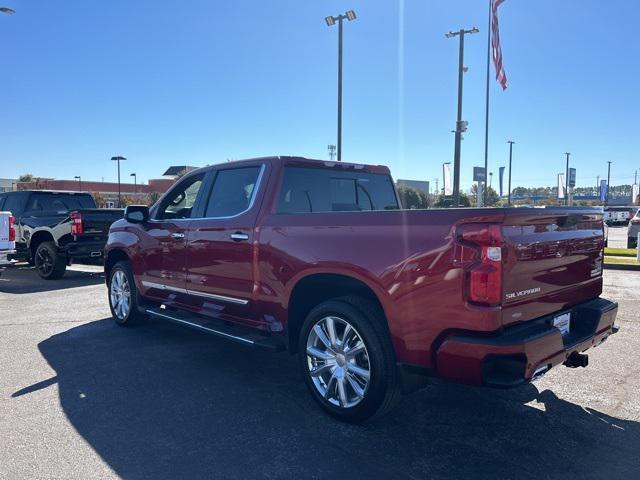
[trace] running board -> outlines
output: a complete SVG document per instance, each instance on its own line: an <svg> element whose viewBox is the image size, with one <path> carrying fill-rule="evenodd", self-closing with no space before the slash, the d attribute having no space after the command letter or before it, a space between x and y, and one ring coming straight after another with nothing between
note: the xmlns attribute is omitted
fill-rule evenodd
<svg viewBox="0 0 640 480"><path fill-rule="evenodd" d="M240 326L230 325L222 321L203 317L180 311L161 308L145 308L144 312L156 318L160 318L166 320L197 330L252 347L262 348L276 352L286 350L285 339L282 337L266 336L259 333L254 330Z"/></svg>

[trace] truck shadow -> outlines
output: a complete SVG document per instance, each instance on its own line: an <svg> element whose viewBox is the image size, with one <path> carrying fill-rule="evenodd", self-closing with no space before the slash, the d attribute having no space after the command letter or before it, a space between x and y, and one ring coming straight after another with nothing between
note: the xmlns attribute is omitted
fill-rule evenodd
<svg viewBox="0 0 640 480"><path fill-rule="evenodd" d="M59 280L44 280L39 277L34 268L25 264L11 267L3 271L0 277L0 293L21 294L35 293L49 291L54 291L104 283L104 274L100 271L87 271L67 269L63 278Z"/></svg>
<svg viewBox="0 0 640 480"><path fill-rule="evenodd" d="M39 350L57 375L15 392L12 397L20 397L58 382L60 404L73 427L119 476L129 479L220 478L555 478L566 477L597 478L632 478L640 470L640 425L567 402L548 390L540 392L532 385L511 391L486 390L452 385L435 385L405 398L398 408L385 418L360 426L342 424L321 413L305 390L292 357L253 350L154 320L134 329L119 328L106 319L76 327L39 343Z"/></svg>

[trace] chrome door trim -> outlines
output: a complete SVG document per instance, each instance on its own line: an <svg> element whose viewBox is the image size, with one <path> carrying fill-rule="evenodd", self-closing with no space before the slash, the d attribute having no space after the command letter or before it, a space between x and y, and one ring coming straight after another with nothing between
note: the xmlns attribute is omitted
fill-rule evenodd
<svg viewBox="0 0 640 480"><path fill-rule="evenodd" d="M162 290L167 290L185 294L197 296L241 305L246 305L250 302L245 299L235 298L237 297L231 297L203 292L180 288L143 280L142 285L149 288L154 288Z"/></svg>

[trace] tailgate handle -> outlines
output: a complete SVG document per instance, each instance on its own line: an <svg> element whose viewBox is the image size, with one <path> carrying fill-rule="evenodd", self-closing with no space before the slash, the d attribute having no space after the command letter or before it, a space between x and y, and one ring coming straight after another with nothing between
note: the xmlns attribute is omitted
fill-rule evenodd
<svg viewBox="0 0 640 480"><path fill-rule="evenodd" d="M236 233L232 233L230 236L231 239L237 242L241 241L245 241L248 240L249 236L246 234L239 232L234 232Z"/></svg>
<svg viewBox="0 0 640 480"><path fill-rule="evenodd" d="M172 233L171 236L171 238L176 239L183 239L185 238L185 234L183 233Z"/></svg>

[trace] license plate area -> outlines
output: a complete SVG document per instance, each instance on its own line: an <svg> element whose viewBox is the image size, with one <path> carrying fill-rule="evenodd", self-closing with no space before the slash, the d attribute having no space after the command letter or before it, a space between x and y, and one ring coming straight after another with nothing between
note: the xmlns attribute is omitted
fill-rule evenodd
<svg viewBox="0 0 640 480"><path fill-rule="evenodd" d="M568 312L557 316L553 318L553 326L559 329L562 335L565 336L570 333L570 328L571 312Z"/></svg>

